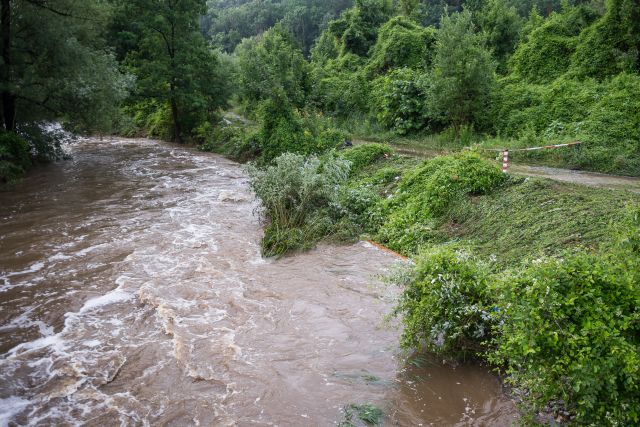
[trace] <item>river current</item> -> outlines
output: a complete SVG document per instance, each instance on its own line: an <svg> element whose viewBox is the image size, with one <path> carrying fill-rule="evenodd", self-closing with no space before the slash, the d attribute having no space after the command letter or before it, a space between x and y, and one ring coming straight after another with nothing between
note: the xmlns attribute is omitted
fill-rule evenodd
<svg viewBox="0 0 640 427"><path fill-rule="evenodd" d="M261 225L243 167L221 157L151 140L85 140L72 145L70 160L39 167L13 189L0 193L0 427L17 425L166 426L332 426L344 420L346 405L372 403L385 411L384 425L413 426L508 426L517 414L497 379L483 368L469 366L449 367L433 360L407 362L398 348L398 325L383 319L391 311L398 290L378 280L398 259L364 242L346 246L323 245L311 252L275 261L260 257Z"/></svg>

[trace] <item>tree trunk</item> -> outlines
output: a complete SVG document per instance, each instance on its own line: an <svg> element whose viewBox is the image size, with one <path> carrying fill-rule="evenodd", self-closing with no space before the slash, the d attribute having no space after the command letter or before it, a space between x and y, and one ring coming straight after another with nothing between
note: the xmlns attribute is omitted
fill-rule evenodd
<svg viewBox="0 0 640 427"><path fill-rule="evenodd" d="M11 90L11 65L12 67L11 54L11 0L2 0L0 16L2 39L2 54L3 64L1 77L3 87L1 96L2 98L2 118L5 131L15 131L16 105L16 96Z"/></svg>
<svg viewBox="0 0 640 427"><path fill-rule="evenodd" d="M175 96L173 92L173 83L171 86L170 104L171 104L172 115L174 127L174 140L179 143L182 143L182 134L180 118L179 110Z"/></svg>

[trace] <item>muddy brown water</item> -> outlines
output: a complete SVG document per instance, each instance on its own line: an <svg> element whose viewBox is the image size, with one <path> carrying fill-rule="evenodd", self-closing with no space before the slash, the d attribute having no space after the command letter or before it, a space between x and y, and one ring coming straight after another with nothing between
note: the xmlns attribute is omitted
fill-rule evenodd
<svg viewBox="0 0 640 427"><path fill-rule="evenodd" d="M392 256L365 243L339 247L323 246L308 253L274 262L260 257L261 224L255 214L256 205L241 166L222 158L150 140L85 140L72 147L73 159L39 168L13 190L0 193L0 426L15 425L330 426L342 421L344 405L371 403L385 410L385 425L416 426L510 425L516 415L513 404L503 395L499 381L485 369L471 366L453 368L434 362L407 364L398 347L398 326L382 320L391 309L398 290L381 283L377 277L397 261Z"/></svg>

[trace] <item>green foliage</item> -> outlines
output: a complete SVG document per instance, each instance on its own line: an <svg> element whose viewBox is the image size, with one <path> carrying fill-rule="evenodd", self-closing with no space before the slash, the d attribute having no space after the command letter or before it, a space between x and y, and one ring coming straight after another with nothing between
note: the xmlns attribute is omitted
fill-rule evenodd
<svg viewBox="0 0 640 427"><path fill-rule="evenodd" d="M23 176L32 163L30 153L29 144L19 136L14 133L8 132L0 132L0 183L5 183L15 181Z"/></svg>
<svg viewBox="0 0 640 427"><path fill-rule="evenodd" d="M490 288L490 268L465 251L446 246L439 246L422 250L413 260L414 264L390 278L403 289L393 315L402 316L403 328L401 344L406 349L422 349L439 354L460 356L468 353L473 356L483 349L483 343L491 338L494 325L492 310L494 306L493 294Z"/></svg>
<svg viewBox="0 0 640 427"><path fill-rule="evenodd" d="M640 58L638 50L640 46L640 4L633 0L607 0L607 13L595 23L580 34L575 52L572 59L572 72L581 77L592 77L600 79L615 75L621 72L632 72L640 70Z"/></svg>
<svg viewBox="0 0 640 427"><path fill-rule="evenodd" d="M26 1L8 1L12 18L4 17L2 23L7 25L3 32L7 37L1 58L0 85L4 106L2 110L2 122L4 130L15 131L31 123L64 120L70 125L86 131L110 131L120 103L127 94L132 82L130 77L120 72L115 59L104 45L102 34L109 16L111 7L109 3L95 0L80 2L58 0L54 2ZM15 107L15 117L11 117L11 112Z"/></svg>
<svg viewBox="0 0 640 427"><path fill-rule="evenodd" d="M436 54L431 75L432 94L429 100L432 114L446 124L451 124L457 128L466 124L476 124L481 128L484 124L484 113L488 109L495 80L495 65L488 50L484 46L483 37L474 31L474 27L470 13L465 12L442 18L441 27L437 34Z"/></svg>
<svg viewBox="0 0 640 427"><path fill-rule="evenodd" d="M326 69L316 68L313 72L312 104L328 114L334 116L343 118L355 115L359 118L368 110L370 85L365 72L337 71L332 69L336 61L331 60Z"/></svg>
<svg viewBox="0 0 640 427"><path fill-rule="evenodd" d="M201 123L211 120L216 110L225 105L229 94L229 77L226 73L226 68L219 67L218 54L207 46L197 26L200 15L204 12L205 2L201 0L188 0L177 2L170 0L132 0L122 4L131 28L139 38L139 49L129 52L127 60L138 79L138 86L135 101L153 100L162 105L168 105L171 112L173 139L182 143L185 136L190 136Z"/></svg>
<svg viewBox="0 0 640 427"><path fill-rule="evenodd" d="M581 425L636 425L640 419L640 357L638 351L640 344L640 314L638 310L640 299L640 288L637 281L638 271L629 271L629 264L622 262L626 258L637 259L638 252L615 251L604 255L584 253L569 255L562 259L543 259L509 277L501 283L502 289L500 311L502 319L500 333L496 340L498 347L493 360L507 366L512 381L527 389L534 408L541 408L550 400L562 399L576 414L576 422Z"/></svg>
<svg viewBox="0 0 640 427"><path fill-rule="evenodd" d="M585 138L593 149L586 151L582 165L587 166L591 169L606 172L615 172L636 176L640 174L640 75L622 73L604 85L603 92L597 101L591 105L582 130L586 136Z"/></svg>
<svg viewBox="0 0 640 427"><path fill-rule="evenodd" d="M398 0L398 8L401 13L407 17L412 17L417 15L419 11L420 1L418 0Z"/></svg>
<svg viewBox="0 0 640 427"><path fill-rule="evenodd" d="M341 146L347 138L346 133L330 127L321 120L302 116L283 100L270 99L262 103L258 111L258 116L260 124L259 133L261 160L268 163L285 152L304 154L322 153Z"/></svg>
<svg viewBox="0 0 640 427"><path fill-rule="evenodd" d="M377 238L381 243L388 244L390 248L406 254L414 253L420 246L436 237L438 223L452 204L469 195L477 195L489 192L504 180L504 174L493 164L470 152L464 152L455 155L438 157L425 162L402 177L396 194L386 202L385 210L387 214L387 220L379 231Z"/></svg>
<svg viewBox="0 0 640 427"><path fill-rule="evenodd" d="M638 100L640 95L640 75L622 73L613 79L600 82L593 80L580 81L566 77L559 78L547 85L531 85L521 82L503 81L494 98L494 126L501 135L522 139L534 137L530 144L536 145L546 144L554 140L581 140L585 144L578 150L565 150L559 154L564 165L598 171L636 175L640 174L640 105ZM547 156L554 153L536 153L535 156Z"/></svg>
<svg viewBox="0 0 640 427"><path fill-rule="evenodd" d="M207 124L198 129L198 134L199 138L202 142L199 148L203 151L212 152L224 155L237 161L244 162L256 159L260 154L260 140L257 132L238 126L230 125L213 127Z"/></svg>
<svg viewBox="0 0 640 427"><path fill-rule="evenodd" d="M373 83L372 97L371 104L377 120L384 128L389 129L400 135L403 135L421 130L428 126L430 119L430 112L428 108L428 101L431 94L431 83L429 76L419 71L415 71L407 68L403 68L389 72L389 73L376 79Z"/></svg>
<svg viewBox="0 0 640 427"><path fill-rule="evenodd" d="M554 13L538 27L532 30L518 46L514 54L509 61L509 68L512 73L530 83L545 83L551 81L567 72L571 64L571 56L575 52L579 34L593 22L597 15L593 10L584 6L579 7L572 7L562 13Z"/></svg>
<svg viewBox="0 0 640 427"><path fill-rule="evenodd" d="M514 6L509 6L505 0L488 0L480 11L473 15L480 29L484 34L487 44L491 49L494 56L497 61L499 71L504 73L506 70L506 63L507 59L515 50L523 23Z"/></svg>
<svg viewBox="0 0 640 427"><path fill-rule="evenodd" d="M300 118L291 106L283 99L269 99L261 104L259 108L258 115L260 126L259 134L261 145L262 158L265 162L269 162L282 154L287 152L294 153L304 153L305 149L304 140L305 136Z"/></svg>
<svg viewBox="0 0 640 427"><path fill-rule="evenodd" d="M275 97L285 98L287 102L298 108L304 106L306 98L308 74L308 66L301 51L296 45L290 34L281 26L276 26L263 34L254 38L244 40L238 47L236 51L239 69L239 92L241 100L249 110L254 110L259 102Z"/></svg>
<svg viewBox="0 0 640 427"><path fill-rule="evenodd" d="M243 39L259 35L280 21L293 35L296 40L303 48L304 52L308 52L322 29L328 21L337 17L342 10L351 6L352 2L348 0L324 0L320 2L310 2L306 0L251 0L242 2L222 0L209 0L208 5L208 10L202 21L202 29L213 42L228 52L232 52Z"/></svg>
<svg viewBox="0 0 640 427"><path fill-rule="evenodd" d="M370 49L376 41L378 28L390 18L393 10L391 1L387 0L355 0L353 7L345 11L339 19L329 23L327 31L337 39L340 55L351 53L363 57L368 55Z"/></svg>
<svg viewBox="0 0 640 427"><path fill-rule="evenodd" d="M30 124L26 125L21 125L19 131L19 135L27 141L29 145L29 153L33 163L45 163L68 158L63 149L62 144L69 139L69 135L61 128L57 128L50 129L39 124Z"/></svg>
<svg viewBox="0 0 640 427"><path fill-rule="evenodd" d="M127 106L124 110L132 119L132 128L127 130L127 133L132 136L137 136L141 135L158 138L165 140L171 139L174 134L170 108L168 104L151 99Z"/></svg>
<svg viewBox="0 0 640 427"><path fill-rule="evenodd" d="M321 160L314 156L306 158L302 155L287 153L277 157L272 165L262 169L252 165L249 169L252 188L263 206L265 215L270 221L263 240L263 253L268 256L279 256L289 251L310 248L316 241L329 233L333 225L331 210L338 201L339 187L346 182L349 172L349 161L328 157Z"/></svg>
<svg viewBox="0 0 640 427"><path fill-rule="evenodd" d="M390 156L393 152L391 147L384 144L370 143L368 144L358 145L354 147L346 149L338 154L339 157L348 161L351 163L351 172L356 173L360 171L364 168L385 157Z"/></svg>
<svg viewBox="0 0 640 427"><path fill-rule="evenodd" d="M371 51L371 57L367 66L369 72L373 74L380 74L392 69L405 67L413 69L425 68L431 65L436 35L436 30L432 28L424 28L414 21L404 16L398 16L389 20L379 29L377 41Z"/></svg>

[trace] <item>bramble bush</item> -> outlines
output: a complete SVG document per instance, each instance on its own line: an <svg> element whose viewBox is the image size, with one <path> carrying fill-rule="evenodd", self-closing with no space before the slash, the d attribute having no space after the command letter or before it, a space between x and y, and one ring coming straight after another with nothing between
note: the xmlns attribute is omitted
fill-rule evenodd
<svg viewBox="0 0 640 427"><path fill-rule="evenodd" d="M640 420L640 320L639 252L637 244L640 234L640 219L636 208L632 223L618 246L599 254L583 252L568 255L563 259L542 259L500 281L500 303L501 325L495 339L496 349L490 360L495 363L506 367L511 381L529 391L530 403L534 409L541 409L550 401L562 400L576 414L576 422L582 425L636 425Z"/></svg>
<svg viewBox="0 0 640 427"><path fill-rule="evenodd" d="M391 281L401 286L403 290L398 303L394 310L394 316L402 316L403 329L401 344L404 348L423 350L443 355L460 357L468 355L474 357L485 348L483 344L491 338L495 320L494 297L489 285L490 281L490 266L480 261L465 250L445 245L426 248L413 257L414 264L392 276Z"/></svg>

